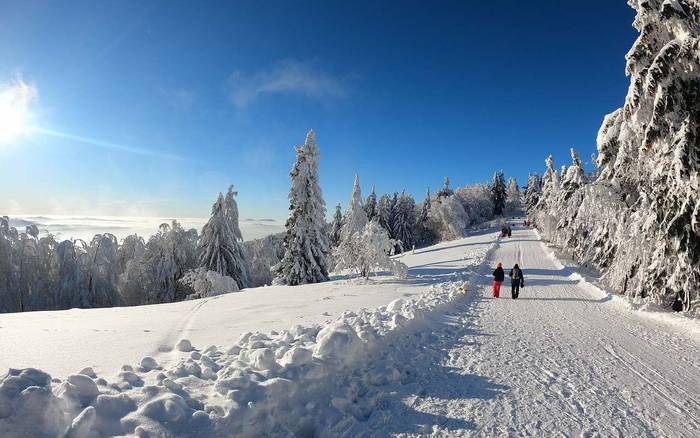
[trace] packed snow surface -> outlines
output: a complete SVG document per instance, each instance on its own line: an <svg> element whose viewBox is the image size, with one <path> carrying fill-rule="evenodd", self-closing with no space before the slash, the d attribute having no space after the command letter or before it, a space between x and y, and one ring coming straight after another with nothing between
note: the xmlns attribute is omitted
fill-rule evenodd
<svg viewBox="0 0 700 438"><path fill-rule="evenodd" d="M592 436L698 436L700 432L700 348L696 322L674 315L651 319L591 285L575 268L561 263L532 230L516 228L512 238L498 240L495 233L480 233L400 257L410 267L408 280L380 277L365 283L344 279L310 286L261 288L189 302L135 308L82 310L0 315L0 367L13 368L0 382L0 436L101 436L133 434L139 436L413 436L426 435L449 436ZM518 262L524 271L525 285L518 300L509 299L507 280L499 300L490 299L490 272L499 260L508 268Z"/></svg>

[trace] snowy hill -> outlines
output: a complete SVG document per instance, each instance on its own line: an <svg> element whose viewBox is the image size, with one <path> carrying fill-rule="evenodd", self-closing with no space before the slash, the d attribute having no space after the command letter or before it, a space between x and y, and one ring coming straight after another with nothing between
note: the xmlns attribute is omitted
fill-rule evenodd
<svg viewBox="0 0 700 438"><path fill-rule="evenodd" d="M69 436L102 436L134 433L140 436L289 436L298 435L343 436L429 435L462 436L590 434L637 436L697 436L700 432L700 347L697 322L672 315L648 318L586 282L573 267L564 266L548 251L534 230L515 228L512 239L500 239L491 231L427 248L400 257L409 267L409 278L378 277L366 282L343 279L308 286L259 288L201 300L128 308L77 310L0 315L0 368L40 368L53 377L36 370L14 370L0 385L0 436L51 436L69 429ZM500 260L508 267L517 262L524 268L525 286L518 300L511 300L505 286L499 301L489 297L491 267Z"/></svg>

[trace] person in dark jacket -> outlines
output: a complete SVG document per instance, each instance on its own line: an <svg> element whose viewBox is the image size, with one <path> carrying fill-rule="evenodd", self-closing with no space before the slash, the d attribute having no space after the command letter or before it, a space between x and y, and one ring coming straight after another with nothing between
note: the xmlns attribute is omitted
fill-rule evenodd
<svg viewBox="0 0 700 438"><path fill-rule="evenodd" d="M524 278L523 273L518 264L515 264L513 268L509 271L509 276L511 279L511 289L512 299L517 299L519 295L519 291L520 287L524 287Z"/></svg>
<svg viewBox="0 0 700 438"><path fill-rule="evenodd" d="M505 275L504 271L502 267L502 263L498 263L498 267L494 270L493 275L494 279L493 284L493 298L499 298L501 285L504 280Z"/></svg>
<svg viewBox="0 0 700 438"><path fill-rule="evenodd" d="M510 238L512 235L512 230L510 226L508 226L507 231L507 236Z"/></svg>

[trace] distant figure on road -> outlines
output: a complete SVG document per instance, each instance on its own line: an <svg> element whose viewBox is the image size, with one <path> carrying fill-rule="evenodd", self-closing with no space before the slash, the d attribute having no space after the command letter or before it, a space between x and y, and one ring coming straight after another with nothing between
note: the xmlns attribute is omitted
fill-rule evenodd
<svg viewBox="0 0 700 438"><path fill-rule="evenodd" d="M493 284L493 298L499 298L501 285L504 281L505 275L504 271L502 267L502 263L499 262L497 268L494 270L493 275L494 279Z"/></svg>
<svg viewBox="0 0 700 438"><path fill-rule="evenodd" d="M515 264L513 268L509 271L509 276L511 279L511 289L512 299L517 299L519 295L519 291L520 287L524 287L524 276L518 264Z"/></svg>

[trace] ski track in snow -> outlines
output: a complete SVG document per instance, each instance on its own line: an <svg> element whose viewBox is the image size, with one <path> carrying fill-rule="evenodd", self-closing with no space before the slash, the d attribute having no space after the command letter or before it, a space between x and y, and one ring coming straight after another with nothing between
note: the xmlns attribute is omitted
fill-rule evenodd
<svg viewBox="0 0 700 438"><path fill-rule="evenodd" d="M509 269L516 262L524 269L525 285L518 300L511 300L507 278L499 300L490 298L490 276L485 275L471 288L477 291L471 303L449 326L458 328L433 352L442 359L441 372L420 376L418 384L426 395L404 394L408 408L383 428L400 436L426 435L461 436L669 436L700 437L700 349L696 341L611 302L609 297L595 297L570 275L570 270L557 265L533 230L516 229L512 238L501 239L498 247L491 255L490 266L500 261ZM411 432L401 432L402 425L421 423Z"/></svg>

